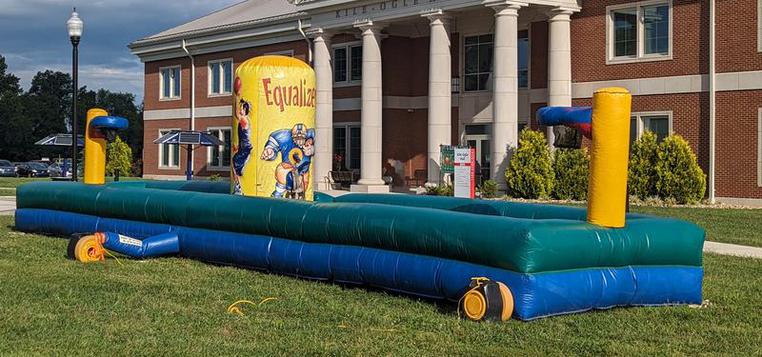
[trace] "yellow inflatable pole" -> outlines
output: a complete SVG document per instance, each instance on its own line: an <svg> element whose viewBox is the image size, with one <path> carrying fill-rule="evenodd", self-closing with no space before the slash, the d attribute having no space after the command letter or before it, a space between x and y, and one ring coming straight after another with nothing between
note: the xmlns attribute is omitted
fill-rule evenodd
<svg viewBox="0 0 762 357"><path fill-rule="evenodd" d="M231 193L240 195L313 200L312 158L315 153L315 107L316 95L314 70L307 64L295 58L282 56L263 56L250 59L242 63L235 72L232 135L231 180Z"/></svg>
<svg viewBox="0 0 762 357"><path fill-rule="evenodd" d="M87 111L85 131L84 166L84 183L94 185L105 184L105 175L106 155L107 141L104 135L96 129L92 128L90 124L93 119L100 116L106 116L109 114L103 109L97 108L93 108Z"/></svg>
<svg viewBox="0 0 762 357"><path fill-rule="evenodd" d="M606 227L617 228L624 227L626 210L631 104L631 94L624 88L611 87L597 90L593 96L592 121L592 143L590 149L590 171L589 176L587 221L592 224Z"/></svg>

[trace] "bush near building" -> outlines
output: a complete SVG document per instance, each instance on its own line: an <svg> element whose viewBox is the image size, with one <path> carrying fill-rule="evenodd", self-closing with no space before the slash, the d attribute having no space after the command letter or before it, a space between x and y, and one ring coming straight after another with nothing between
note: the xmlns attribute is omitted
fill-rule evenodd
<svg viewBox="0 0 762 357"><path fill-rule="evenodd" d="M650 197L657 196L656 184L657 180L656 167L659 157L659 148L656 135L650 131L646 131L642 136L633 143L631 150L631 155L629 163L628 178L629 194L644 200Z"/></svg>
<svg viewBox="0 0 762 357"><path fill-rule="evenodd" d="M483 198L493 198L497 197L499 187L496 181L489 179L483 182L479 187L480 197Z"/></svg>
<svg viewBox="0 0 762 357"><path fill-rule="evenodd" d="M127 176L130 174L132 167L132 151L130 147L117 136L115 140L107 145L106 174L112 176L116 175L121 176Z"/></svg>
<svg viewBox="0 0 762 357"><path fill-rule="evenodd" d="M505 174L508 195L513 197L534 199L539 198L548 198L553 190L554 180L554 174L552 164L552 156L545 137L542 133L525 128L520 134L518 147L512 156Z"/></svg>
<svg viewBox="0 0 762 357"><path fill-rule="evenodd" d="M558 149L554 151L553 171L554 169L555 182L552 193L554 198L564 200L585 200L587 195L589 156L587 150L583 149Z"/></svg>
<svg viewBox="0 0 762 357"><path fill-rule="evenodd" d="M673 200L680 204L688 204L700 201L704 196L706 188L706 176L698 164L696 155L692 151L687 141L678 135L674 134L664 139L659 145L658 158L655 169L657 178L656 183L656 190L660 198Z"/></svg>

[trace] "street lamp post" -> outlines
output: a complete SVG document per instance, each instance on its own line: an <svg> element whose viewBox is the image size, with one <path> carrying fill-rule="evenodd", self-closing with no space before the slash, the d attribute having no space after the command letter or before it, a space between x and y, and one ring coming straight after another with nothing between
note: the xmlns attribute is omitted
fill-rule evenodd
<svg viewBox="0 0 762 357"><path fill-rule="evenodd" d="M78 110L77 106L78 98L78 46L83 30L83 22L79 17L75 7L70 18L67 22L67 26L69 37L73 46L72 59L73 92L72 103L72 113L71 117L72 123L72 163L71 167L72 173L72 181L77 182L77 171L78 137Z"/></svg>

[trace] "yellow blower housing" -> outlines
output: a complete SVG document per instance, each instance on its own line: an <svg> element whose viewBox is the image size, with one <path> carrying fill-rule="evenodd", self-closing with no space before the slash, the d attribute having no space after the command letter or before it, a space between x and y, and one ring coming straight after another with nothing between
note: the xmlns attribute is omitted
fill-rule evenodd
<svg viewBox="0 0 762 357"><path fill-rule="evenodd" d="M106 252L103 246L103 243L105 239L102 233L97 233L90 235L76 236L70 239L67 251L67 256L71 259L86 263L93 262L104 261Z"/></svg>
<svg viewBox="0 0 762 357"><path fill-rule="evenodd" d="M459 310L463 316L474 321L505 321L511 318L514 307L514 300L509 288L505 284L482 277L473 278L468 290L461 299L459 305Z"/></svg>

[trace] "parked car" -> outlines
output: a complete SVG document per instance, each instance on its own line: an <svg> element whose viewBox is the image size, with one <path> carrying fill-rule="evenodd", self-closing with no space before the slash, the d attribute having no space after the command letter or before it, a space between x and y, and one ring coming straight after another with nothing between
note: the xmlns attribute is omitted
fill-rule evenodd
<svg viewBox="0 0 762 357"><path fill-rule="evenodd" d="M48 177L49 173L47 168L44 164L36 162L27 162L19 165L16 172L17 176L22 177Z"/></svg>
<svg viewBox="0 0 762 357"><path fill-rule="evenodd" d="M16 175L16 169L14 165L9 161L5 160L0 160L0 176L5 177L15 177Z"/></svg>
<svg viewBox="0 0 762 357"><path fill-rule="evenodd" d="M48 170L50 177L64 177L63 173L64 169L66 169L66 173L65 177L72 177L71 173L70 160L67 161L70 161L66 163L66 167L61 163L55 162L48 166Z"/></svg>
<svg viewBox="0 0 762 357"><path fill-rule="evenodd" d="M42 164L46 166L46 167L52 164L52 161L45 159L47 160L33 160L29 162L33 162L40 163Z"/></svg>

